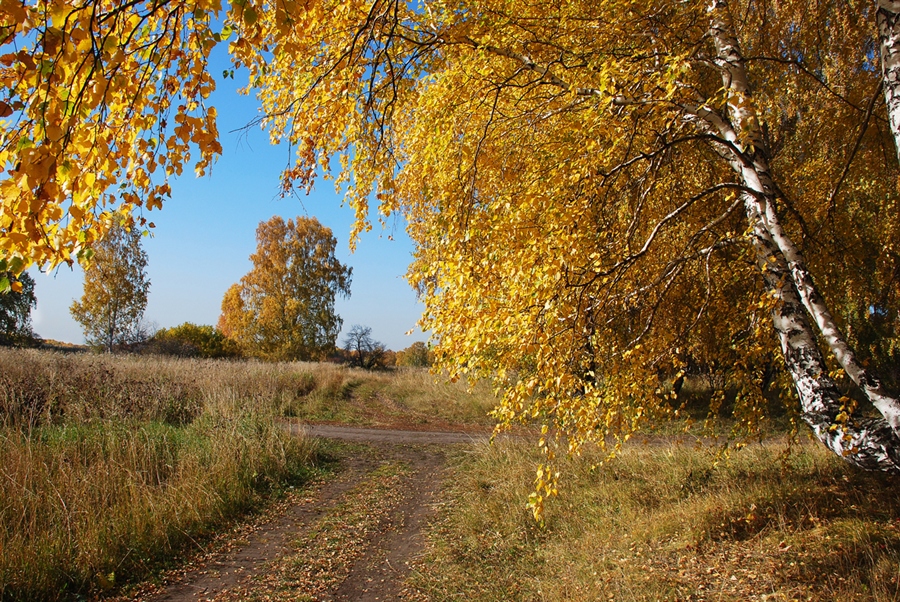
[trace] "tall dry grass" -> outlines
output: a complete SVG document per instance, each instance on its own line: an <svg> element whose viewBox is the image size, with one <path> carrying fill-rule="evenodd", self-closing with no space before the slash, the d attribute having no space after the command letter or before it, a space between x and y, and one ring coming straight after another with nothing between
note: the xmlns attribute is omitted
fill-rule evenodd
<svg viewBox="0 0 900 602"><path fill-rule="evenodd" d="M156 358L71 355L32 351L0 350L0 600L59 600L91 595L146 575L161 561L239 514L258 505L269 490L305 479L316 460L316 449L310 441L288 435L278 423L279 410L284 401L306 393L310 377L290 366Z"/></svg>
<svg viewBox="0 0 900 602"><path fill-rule="evenodd" d="M257 505L271 488L302 479L316 459L316 449L311 442L289 436L278 422L283 417L373 425L489 426L494 398L486 387L469 394L463 385L448 383L422 369L407 368L389 372L371 372L329 364L238 362L144 356L117 356L0 349L0 600L55 600L94 594L146 575L161 561L237 515Z"/></svg>
<svg viewBox="0 0 900 602"><path fill-rule="evenodd" d="M754 444L724 460L712 450L670 445L631 446L609 464L595 468L604 457L596 452L563 461L561 496L548 503L544 528L536 524L525 505L540 457L529 443L508 440L457 454L439 518L429 534L429 549L412 581L424 599L435 601L464 599L473 601L718 600L899 600L900 591L900 483L881 475L862 473L814 444L802 444L784 457L784 443Z"/></svg>

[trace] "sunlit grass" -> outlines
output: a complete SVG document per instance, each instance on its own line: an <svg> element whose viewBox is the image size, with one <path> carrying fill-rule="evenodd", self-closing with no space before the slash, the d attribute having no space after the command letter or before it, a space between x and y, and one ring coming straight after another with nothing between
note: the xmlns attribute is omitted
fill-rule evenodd
<svg viewBox="0 0 900 602"><path fill-rule="evenodd" d="M489 427L487 413L495 402L489 391L479 389L471 396L462 385L450 384L422 369L369 372L331 364L239 362L179 359L154 356L113 356L0 349L0 600L54 600L94 594L146 576L159 565L240 514L258 506L269 492L304 478L317 458L312 442L289 435L280 423L286 418L376 426Z"/></svg>
<svg viewBox="0 0 900 602"><path fill-rule="evenodd" d="M0 350L0 525L0 600L56 600L96 594L119 584L141 578L218 527L262 503L272 490L307 479L317 457L312 441L288 435L279 423L274 399L284 383L272 382L272 373L259 365L101 356L66 356L48 353Z"/></svg>
<svg viewBox="0 0 900 602"><path fill-rule="evenodd" d="M881 476L861 473L812 443L798 446L785 458L783 442L752 445L724 460L709 449L670 445L630 446L613 462L592 470L602 457L590 454L562 462L563 486L559 496L547 505L545 526L537 526L525 505L540 456L527 443L505 441L457 455L440 518L431 531L429 551L413 581L425 599L434 600L752 600L900 600L900 484Z"/></svg>
<svg viewBox="0 0 900 602"><path fill-rule="evenodd" d="M480 383L471 391L462 383L451 383L439 375L435 375L423 368L400 368L388 371L370 371L329 364L296 364L310 387L294 397L283 399L281 410L284 415L310 421L331 422L371 426L385 426L441 429L464 426L488 428L494 424L488 414L497 402L487 383Z"/></svg>

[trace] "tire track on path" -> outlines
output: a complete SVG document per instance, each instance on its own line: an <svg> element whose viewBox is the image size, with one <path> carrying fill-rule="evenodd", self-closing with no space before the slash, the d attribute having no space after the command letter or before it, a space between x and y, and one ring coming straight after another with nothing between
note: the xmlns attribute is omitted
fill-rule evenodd
<svg viewBox="0 0 900 602"><path fill-rule="evenodd" d="M372 429L326 425L304 425L293 423L285 426L293 433L363 444L363 450L342 454L340 473L287 507L284 512L252 533L230 551L213 557L203 565L187 572L181 579L152 594L138 595L133 602L186 602L267 599L368 602L404 599L404 585L410 561L424 549L424 530L434 513L434 504L442 482L446 447L488 440L488 435L478 434ZM298 550L296 542L310 532L316 538L320 525L342 519L343 508L358 498L376 506L377 525L362 530L364 540L347 543L347 548L356 550L346 566L333 567L332 575L321 575L328 587L288 577L292 557L305 558L319 545L315 539L305 542L306 550ZM359 498L370 486L367 480L385 466L397 468L395 478L399 479L382 501ZM341 576L333 585L336 573Z"/></svg>

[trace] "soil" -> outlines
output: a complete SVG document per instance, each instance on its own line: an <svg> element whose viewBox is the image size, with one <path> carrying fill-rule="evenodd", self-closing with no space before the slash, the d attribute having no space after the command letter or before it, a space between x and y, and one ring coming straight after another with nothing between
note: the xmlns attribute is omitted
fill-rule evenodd
<svg viewBox="0 0 900 602"><path fill-rule="evenodd" d="M291 497L270 514L266 521L236 534L215 552L180 573L173 573L167 585L146 588L130 600L145 602L225 601L255 599L326 601L368 601L401 600L413 597L404 587L410 564L424 548L424 531L435 510L436 496L442 484L446 447L487 439L487 435L458 433L356 428L330 425L292 425L291 430L312 436L352 442L353 449L342 457L339 474ZM323 526L337 523L337 537L346 530L347 542L338 542L339 553L331 551L326 563L298 554L298 546L313 547L324 537L335 537ZM353 496L372 507L366 528L342 528L342 521L352 515L346 509ZM395 467L389 493L372 500L362 497L378 477L379 467ZM298 578L288 574L299 564L328 567L323 570L304 569L314 577ZM310 538L303 543L304 533Z"/></svg>

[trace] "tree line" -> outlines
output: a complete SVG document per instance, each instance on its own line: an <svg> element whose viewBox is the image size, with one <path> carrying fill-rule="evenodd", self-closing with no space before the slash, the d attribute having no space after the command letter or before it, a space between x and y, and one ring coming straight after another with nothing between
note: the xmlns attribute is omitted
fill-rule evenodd
<svg viewBox="0 0 900 602"><path fill-rule="evenodd" d="M394 353L372 338L372 328L355 324L348 332L340 349L335 345L343 322L333 308L336 295L350 295L351 269L341 264L334 255L336 240L329 229L310 216L285 221L277 215L257 227L257 251L250 256L253 269L225 293L217 326L187 323L158 330L143 319L149 296L148 257L141 244L142 232L122 224L114 225L94 247L84 273L83 297L72 303L69 311L82 328L88 346L108 352L123 351L210 358L256 358L275 361L336 361L371 370L397 365L427 366L430 362L424 343L413 344L407 351ZM0 296L0 344L30 346L40 343L31 328L30 310L37 305L33 279L26 272L19 276L10 273L7 277L21 283L21 289Z"/></svg>

